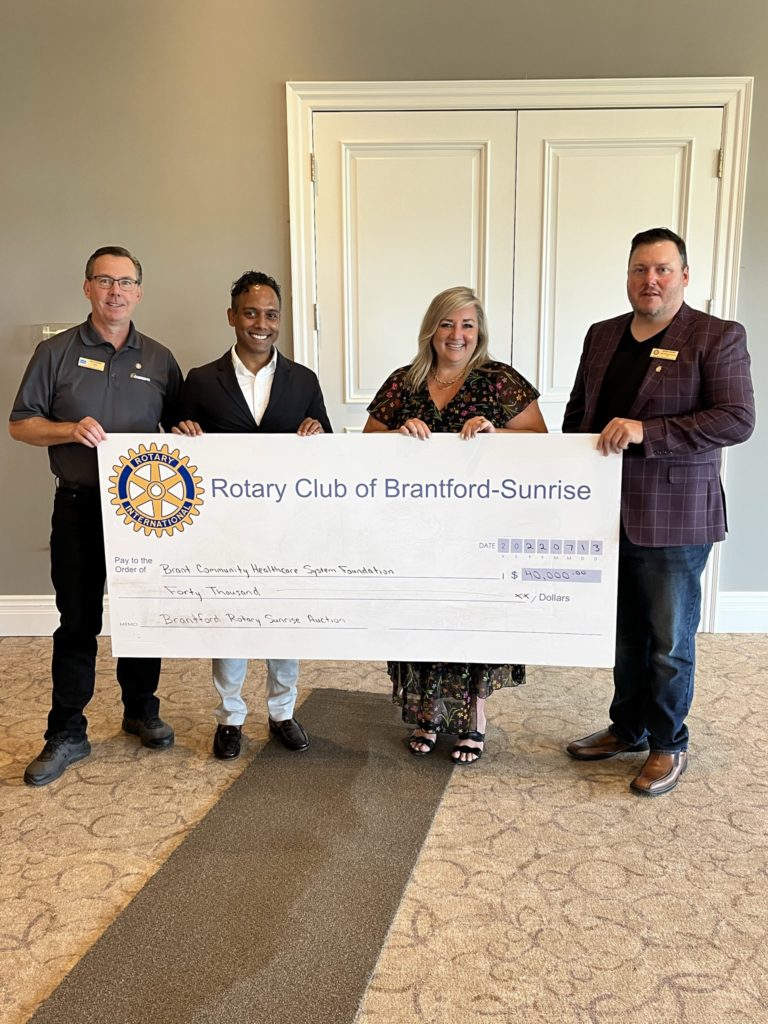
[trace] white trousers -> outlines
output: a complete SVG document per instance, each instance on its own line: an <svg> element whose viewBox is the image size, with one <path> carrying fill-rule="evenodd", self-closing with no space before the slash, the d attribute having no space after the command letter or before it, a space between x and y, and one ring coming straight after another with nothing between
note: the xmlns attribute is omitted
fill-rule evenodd
<svg viewBox="0 0 768 1024"><path fill-rule="evenodd" d="M213 682L221 700L215 711L215 717L220 725L242 726L247 714L247 707L242 695L242 690L248 668L248 659L212 659ZM276 723L292 718L296 701L299 666L298 660L266 659L267 670L266 691L269 717Z"/></svg>

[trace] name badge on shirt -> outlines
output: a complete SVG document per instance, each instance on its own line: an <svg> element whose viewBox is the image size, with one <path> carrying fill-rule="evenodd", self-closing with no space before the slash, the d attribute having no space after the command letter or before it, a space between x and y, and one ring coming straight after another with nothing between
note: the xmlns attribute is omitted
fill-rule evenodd
<svg viewBox="0 0 768 1024"><path fill-rule="evenodd" d="M675 361L678 357L678 351L659 348L653 348L649 357Z"/></svg>
<svg viewBox="0 0 768 1024"><path fill-rule="evenodd" d="M80 357L78 360L78 366L103 372L105 368L105 362L84 357Z"/></svg>

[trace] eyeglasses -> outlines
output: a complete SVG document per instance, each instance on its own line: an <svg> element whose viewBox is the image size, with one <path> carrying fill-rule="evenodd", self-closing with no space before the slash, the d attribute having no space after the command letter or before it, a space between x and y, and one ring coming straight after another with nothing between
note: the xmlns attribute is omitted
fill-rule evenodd
<svg viewBox="0 0 768 1024"><path fill-rule="evenodd" d="M107 290L112 288L115 283L123 291L132 291L139 283L136 279L128 277L123 277L117 278L107 275L90 276L89 280L93 281L99 288Z"/></svg>

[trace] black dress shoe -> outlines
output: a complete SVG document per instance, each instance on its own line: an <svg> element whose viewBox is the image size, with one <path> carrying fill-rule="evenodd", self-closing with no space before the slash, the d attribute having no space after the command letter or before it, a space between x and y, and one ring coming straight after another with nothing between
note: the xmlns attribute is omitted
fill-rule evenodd
<svg viewBox="0 0 768 1024"><path fill-rule="evenodd" d="M220 759L233 759L239 757L241 750L241 740L242 730L240 726L226 725L217 725L213 743L213 751L215 756Z"/></svg>
<svg viewBox="0 0 768 1024"><path fill-rule="evenodd" d="M269 718L269 731L278 738L287 749L294 751L299 751L306 750L309 745L309 739L305 731L299 723L293 718L280 722L276 722Z"/></svg>

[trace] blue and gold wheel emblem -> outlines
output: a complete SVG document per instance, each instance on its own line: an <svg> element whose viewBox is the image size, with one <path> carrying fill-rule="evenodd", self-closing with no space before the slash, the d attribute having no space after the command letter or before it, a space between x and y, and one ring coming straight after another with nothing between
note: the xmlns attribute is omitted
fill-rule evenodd
<svg viewBox="0 0 768 1024"><path fill-rule="evenodd" d="M138 452L130 448L127 456L121 456L119 465L114 466L115 475L110 477L109 493L113 495L111 502L116 508L116 514L120 516L137 531L143 530L147 536L153 533L158 536L184 530L185 525L191 524L203 502L200 496L204 491L200 484L203 478L195 475L196 467L190 465L186 456L182 457L177 449L171 453L167 445L159 447L153 443L148 447L140 444Z"/></svg>

